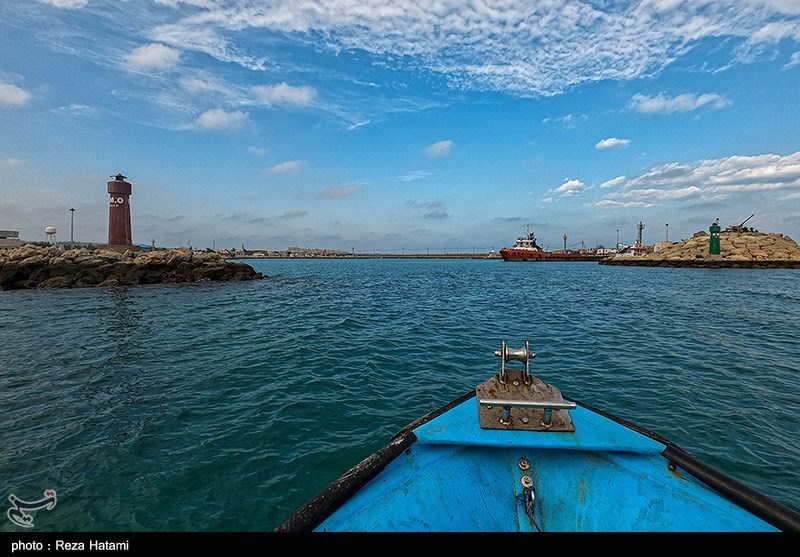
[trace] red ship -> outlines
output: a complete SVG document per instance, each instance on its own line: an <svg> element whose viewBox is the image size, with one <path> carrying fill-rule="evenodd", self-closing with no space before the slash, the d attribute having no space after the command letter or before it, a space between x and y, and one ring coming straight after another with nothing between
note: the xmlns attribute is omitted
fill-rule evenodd
<svg viewBox="0 0 800 557"><path fill-rule="evenodd" d="M545 251L537 244L535 235L528 226L527 235L518 237L515 245L511 248L503 247L499 253L505 261L592 261L597 259L590 255L578 252L563 251L559 252L549 251Z"/></svg>

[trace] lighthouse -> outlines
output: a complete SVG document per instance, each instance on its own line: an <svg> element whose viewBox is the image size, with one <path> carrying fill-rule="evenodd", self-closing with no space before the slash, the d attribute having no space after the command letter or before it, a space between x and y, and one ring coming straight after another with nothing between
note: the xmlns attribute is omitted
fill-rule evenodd
<svg viewBox="0 0 800 557"><path fill-rule="evenodd" d="M117 174L116 176L112 176L113 180L108 182L108 192L110 196L108 242L109 246L132 246L130 206L129 199L132 189L131 185L122 174Z"/></svg>

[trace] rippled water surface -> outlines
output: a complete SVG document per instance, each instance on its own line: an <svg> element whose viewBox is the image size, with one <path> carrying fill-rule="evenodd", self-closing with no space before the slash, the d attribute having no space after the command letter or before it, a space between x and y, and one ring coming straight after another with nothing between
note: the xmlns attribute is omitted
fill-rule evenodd
<svg viewBox="0 0 800 557"><path fill-rule="evenodd" d="M622 268L586 263L505 263L493 260L383 260L257 260L248 262L269 277L261 281L41 291L0 291L0 406L3 416L0 444L0 498L38 499L47 487L58 490L57 507L36 513L37 530L86 531L262 531L271 529L343 472L382 446L409 422L469 391L496 372L500 361L492 355L504 338L514 348L529 340L536 354L533 371L571 397L655 431L711 465L800 511L800 270ZM0 530L18 530L3 514Z"/></svg>

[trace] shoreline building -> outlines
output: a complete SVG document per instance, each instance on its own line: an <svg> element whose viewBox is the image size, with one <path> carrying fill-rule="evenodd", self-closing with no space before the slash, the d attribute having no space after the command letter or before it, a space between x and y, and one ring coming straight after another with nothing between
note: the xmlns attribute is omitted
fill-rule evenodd
<svg viewBox="0 0 800 557"><path fill-rule="evenodd" d="M19 238L19 231L4 230L0 230L0 250L7 249L13 249L22 246L23 242Z"/></svg>

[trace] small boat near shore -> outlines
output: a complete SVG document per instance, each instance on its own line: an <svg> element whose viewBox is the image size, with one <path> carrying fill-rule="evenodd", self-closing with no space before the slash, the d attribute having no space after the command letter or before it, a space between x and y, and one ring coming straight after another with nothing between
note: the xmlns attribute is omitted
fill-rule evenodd
<svg viewBox="0 0 800 557"><path fill-rule="evenodd" d="M516 262L539 261L595 261L599 258L584 253L567 251L547 251L543 249L538 245L535 234L528 227L526 235L518 237L513 248L503 247L499 252L504 261Z"/></svg>
<svg viewBox="0 0 800 557"><path fill-rule="evenodd" d="M510 349L504 341L498 352L501 371L461 397L411 423L391 439L386 446L354 466L276 527L280 532L761 532L800 531L800 514L706 464L657 434L573 399L565 398L559 389L530 374L533 355L527 342L522 349Z"/></svg>

